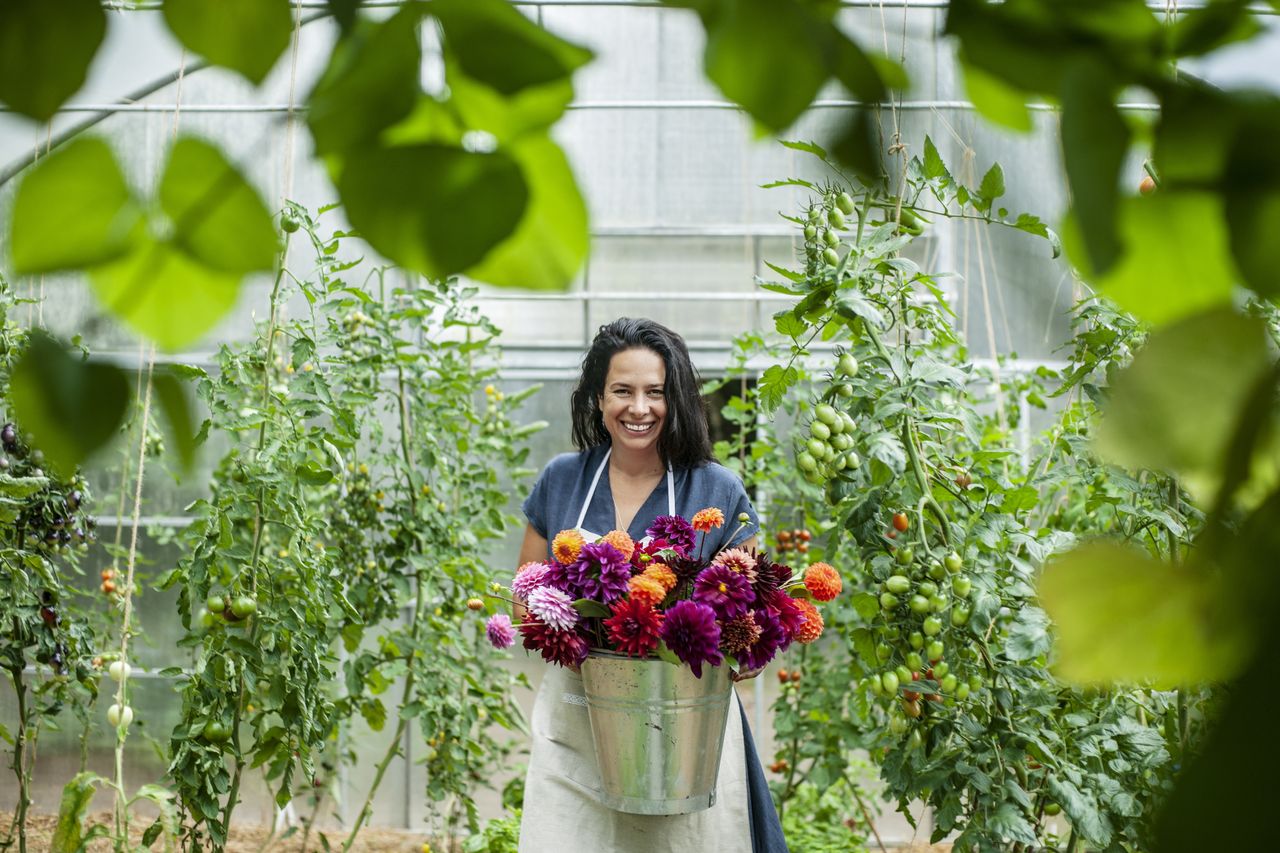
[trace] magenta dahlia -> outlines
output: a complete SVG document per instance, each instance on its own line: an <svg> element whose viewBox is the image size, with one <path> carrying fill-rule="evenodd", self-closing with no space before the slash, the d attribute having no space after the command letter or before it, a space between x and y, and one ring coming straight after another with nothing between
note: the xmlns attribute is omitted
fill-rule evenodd
<svg viewBox="0 0 1280 853"><path fill-rule="evenodd" d="M718 566L714 565L698 574L693 587L693 599L711 607L719 619L732 619L745 613L755 601L755 594L750 584L745 576L726 566Z"/></svg>
<svg viewBox="0 0 1280 853"><path fill-rule="evenodd" d="M721 633L713 608L699 602L684 600L678 602L665 612L660 636L670 650L681 660L689 665L695 677L701 678L703 662L718 666L724 660L718 647Z"/></svg>
<svg viewBox="0 0 1280 853"><path fill-rule="evenodd" d="M664 539L669 543L669 547L686 554L692 550L696 542L694 528L687 520L679 516L658 516L646 531L646 535L655 539Z"/></svg>
<svg viewBox="0 0 1280 853"><path fill-rule="evenodd" d="M528 609L540 620L555 630L567 631L572 630L579 624L580 616L573 606L573 599L564 591L551 587L540 587L531 591L527 600Z"/></svg>
<svg viewBox="0 0 1280 853"><path fill-rule="evenodd" d="M608 603L626 593L631 575L630 564L618 549L607 543L597 542L583 546L577 560L566 568L570 594Z"/></svg>
<svg viewBox="0 0 1280 853"><path fill-rule="evenodd" d="M805 611L792 597L782 590L776 590L764 597L767 607L778 619L785 633L786 641L780 648L785 649L801 629L807 618Z"/></svg>
<svg viewBox="0 0 1280 853"><path fill-rule="evenodd" d="M612 604L613 616L602 622L608 630L610 639L618 650L634 657L645 657L656 648L663 619L663 614L657 611L646 601L638 599L619 599Z"/></svg>
<svg viewBox="0 0 1280 853"><path fill-rule="evenodd" d="M752 611L753 618L761 632L754 642L735 656L743 670L749 670L761 668L774 658L779 650L788 640L785 630L778 618L769 607Z"/></svg>
<svg viewBox="0 0 1280 853"><path fill-rule="evenodd" d="M566 667L579 665L586 659L589 649L587 641L575 631L561 631L553 629L532 615L518 626L523 637L522 644L525 649L538 651L546 662L557 663Z"/></svg>
<svg viewBox="0 0 1280 853"><path fill-rule="evenodd" d="M504 649L511 647L514 643L514 630L510 618L505 614L495 614L486 621L486 631L488 639L495 648Z"/></svg>

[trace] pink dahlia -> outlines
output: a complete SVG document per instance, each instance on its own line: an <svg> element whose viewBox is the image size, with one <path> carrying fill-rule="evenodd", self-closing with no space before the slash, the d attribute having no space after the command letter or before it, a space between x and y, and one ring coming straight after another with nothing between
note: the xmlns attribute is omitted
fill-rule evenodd
<svg viewBox="0 0 1280 853"><path fill-rule="evenodd" d="M567 593L552 587L540 587L531 591L527 600L528 609L540 620L555 630L567 631L572 630L579 624L580 616L573 606L573 601Z"/></svg>
<svg viewBox="0 0 1280 853"><path fill-rule="evenodd" d="M547 583L548 572L551 568L548 564L541 562L530 562L521 566L511 584L512 592L521 599L526 599L533 590Z"/></svg>
<svg viewBox="0 0 1280 853"><path fill-rule="evenodd" d="M514 630L510 618L505 614L496 614L488 619L486 623L486 632L489 640L495 648L502 649L511 647L514 643Z"/></svg>
<svg viewBox="0 0 1280 853"><path fill-rule="evenodd" d="M664 616L646 602L635 599L619 599L612 606L613 616L603 622L609 633L609 637L618 650L632 656L645 657L656 648Z"/></svg>
<svg viewBox="0 0 1280 853"><path fill-rule="evenodd" d="M646 535L655 539L664 539L669 543L669 547L687 554L695 546L695 534L692 525L686 520L679 516L658 516L646 531Z"/></svg>
<svg viewBox="0 0 1280 853"><path fill-rule="evenodd" d="M756 568L757 564L757 559L747 551L739 548L732 548L721 552L711 561L713 565L725 566L746 577L749 583L755 583L757 576Z"/></svg>
<svg viewBox="0 0 1280 853"><path fill-rule="evenodd" d="M588 642L575 631L561 631L553 629L534 616L531 616L518 627L523 637L522 645L525 649L538 651L546 662L557 663L565 667L579 665L586 659L589 649Z"/></svg>
<svg viewBox="0 0 1280 853"><path fill-rule="evenodd" d="M755 601L755 594L745 576L737 573L728 567L714 565L699 574L694 582L693 599L711 607L719 619L732 619L745 613Z"/></svg>
<svg viewBox="0 0 1280 853"><path fill-rule="evenodd" d="M607 603L626 593L631 575L630 565L617 548L607 543L591 543L583 546L577 561L565 568L569 585L568 592L575 593L587 598Z"/></svg>
<svg viewBox="0 0 1280 853"><path fill-rule="evenodd" d="M721 631L711 607L695 601L683 600L678 602L665 612L660 634L669 649L681 660L689 665L695 677L701 678L703 662L718 666L724 659L718 648Z"/></svg>

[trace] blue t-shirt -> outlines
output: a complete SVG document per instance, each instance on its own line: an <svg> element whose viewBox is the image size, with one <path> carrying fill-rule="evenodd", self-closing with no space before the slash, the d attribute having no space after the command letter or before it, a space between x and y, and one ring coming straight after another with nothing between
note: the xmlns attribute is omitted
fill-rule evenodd
<svg viewBox="0 0 1280 853"><path fill-rule="evenodd" d="M713 462L694 468L674 468L675 513L689 520L699 510L710 507L721 508L725 517L724 526L708 534L711 553L740 544L758 533L759 520L739 477L721 464ZM531 526L548 541L548 559L550 555L550 542L559 531L574 527L595 473L609 446L600 445L581 452L561 454L552 459L543 470L522 508ZM584 529L600 535L614 529L616 516L607 467L603 471L582 525ZM636 542L645 536L644 531L656 517L669 514L667 474L662 479L637 512L627 532ZM741 512L748 513L750 521L742 528L737 520Z"/></svg>

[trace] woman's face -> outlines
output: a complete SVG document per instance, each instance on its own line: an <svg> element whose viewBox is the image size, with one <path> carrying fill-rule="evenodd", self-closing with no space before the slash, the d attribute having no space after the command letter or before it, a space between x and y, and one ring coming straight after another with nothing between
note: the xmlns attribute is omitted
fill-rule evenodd
<svg viewBox="0 0 1280 853"><path fill-rule="evenodd" d="M667 405L664 391L665 381L665 365L661 356L649 349L634 348L615 353L610 361L600 405L604 425L610 436L615 450L642 451L652 450L656 453L658 440L666 417Z"/></svg>

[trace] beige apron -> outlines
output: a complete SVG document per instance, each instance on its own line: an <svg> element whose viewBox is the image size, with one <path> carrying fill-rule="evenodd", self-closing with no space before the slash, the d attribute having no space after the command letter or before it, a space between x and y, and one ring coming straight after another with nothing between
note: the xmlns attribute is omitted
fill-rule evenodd
<svg viewBox="0 0 1280 853"><path fill-rule="evenodd" d="M743 731L736 692L730 709L716 788L716 801L712 808L686 815L660 816L636 815L615 811L600 804L601 786L581 676L560 666L548 666L542 679L532 716L532 749L525 789L519 853L750 853L751 841ZM609 456L607 452L594 476L576 525L586 540L593 541L599 537L580 529ZM668 514L675 515L674 477L668 466Z"/></svg>

